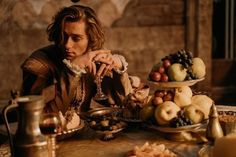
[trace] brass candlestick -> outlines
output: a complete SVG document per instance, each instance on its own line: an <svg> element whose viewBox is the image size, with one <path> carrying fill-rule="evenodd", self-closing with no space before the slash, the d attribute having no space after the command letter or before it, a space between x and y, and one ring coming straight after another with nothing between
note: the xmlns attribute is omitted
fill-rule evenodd
<svg viewBox="0 0 236 157"><path fill-rule="evenodd" d="M214 142L215 140L216 139L224 136L223 133L222 127L221 126L219 122L218 114L217 109L214 103L213 103L211 107L211 108L209 116L209 120L206 131L206 137L210 142Z"/></svg>

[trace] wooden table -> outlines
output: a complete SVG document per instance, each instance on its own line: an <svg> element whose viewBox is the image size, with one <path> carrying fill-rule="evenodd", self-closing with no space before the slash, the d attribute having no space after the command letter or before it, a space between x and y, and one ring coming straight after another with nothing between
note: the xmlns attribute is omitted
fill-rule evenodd
<svg viewBox="0 0 236 157"><path fill-rule="evenodd" d="M165 144L167 148L168 148L176 152L183 157L198 157L198 151L203 146L194 142L178 142L172 141L165 139L162 133L153 130L145 129L141 127L136 126L134 127L130 127L126 129L119 133L115 134L115 139L108 141L103 141L99 139L103 136L100 134L98 134L92 130L86 127L79 132L79 133L74 136L57 142L57 157L116 157L124 157L127 152L132 149L136 146L142 146L145 142L161 144ZM4 144L0 145L0 157L10 157L10 149L7 140Z"/></svg>
<svg viewBox="0 0 236 157"><path fill-rule="evenodd" d="M198 144L195 142L179 142L168 140L164 138L164 134L159 132L155 130L152 130L136 125L132 127L129 127L121 132L116 134L116 138L110 141L104 141L100 140L101 135L98 134L92 130L86 127L81 130L78 134L70 138L62 140L57 142L58 147L57 150L57 157L117 157L123 157L130 150L134 148L134 146L142 146L145 142L161 144L165 144L167 148L168 148L176 152L182 157L198 157L198 152L202 146L202 144ZM0 145L0 157L10 157L8 141L4 142L6 143ZM219 106L218 108L219 110L227 108L229 110L235 110L235 107L231 107ZM1 135L1 130L4 126L0 127L0 133Z"/></svg>
<svg viewBox="0 0 236 157"><path fill-rule="evenodd" d="M101 137L102 136L89 129L85 129L79 134L75 137L63 141L59 141L58 144L57 157L94 157L124 157L127 152L132 149L136 146L142 146L145 142L161 144L165 144L169 149L173 150L179 154L183 157L197 157L198 152L202 145L199 145L193 142L176 142L168 140L163 138L163 134L156 131L151 130L147 130L140 127L134 128L129 128L115 135L117 137L110 141L104 141L100 140Z"/></svg>

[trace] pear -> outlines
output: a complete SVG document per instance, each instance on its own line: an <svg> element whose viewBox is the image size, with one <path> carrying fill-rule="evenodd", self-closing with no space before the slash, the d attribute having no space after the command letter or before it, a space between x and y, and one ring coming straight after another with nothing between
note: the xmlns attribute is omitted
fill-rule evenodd
<svg viewBox="0 0 236 157"><path fill-rule="evenodd" d="M184 108L184 113L185 117L187 117L189 119L195 124L202 122L204 118L204 114L199 108L194 105L190 105Z"/></svg>
<svg viewBox="0 0 236 157"><path fill-rule="evenodd" d="M192 101L192 105L194 105L200 110L204 113L204 119L208 119L210 111L213 101L211 98L205 95L194 95L191 100Z"/></svg>
<svg viewBox="0 0 236 157"><path fill-rule="evenodd" d="M187 69L182 66L183 65L179 63L175 63L171 65L170 65L168 69L168 73L167 71L170 80L173 81L184 81L185 78L187 74Z"/></svg>
<svg viewBox="0 0 236 157"><path fill-rule="evenodd" d="M201 58L197 57L196 57L192 59L193 65L191 67L193 75L197 78L203 78L205 76L206 72L206 68L205 64Z"/></svg>

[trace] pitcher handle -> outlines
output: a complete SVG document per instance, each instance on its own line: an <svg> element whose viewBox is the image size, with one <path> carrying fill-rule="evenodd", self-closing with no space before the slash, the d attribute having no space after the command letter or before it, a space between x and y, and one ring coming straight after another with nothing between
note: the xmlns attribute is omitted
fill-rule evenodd
<svg viewBox="0 0 236 157"><path fill-rule="evenodd" d="M10 101L9 105L5 106L2 111L3 115L2 113L3 117L4 123L6 127L8 136L9 137L9 141L11 153L11 156L14 157L14 152L13 141L12 136L10 132L10 129L7 117L7 112L11 109L18 107L17 101L18 100L14 99Z"/></svg>

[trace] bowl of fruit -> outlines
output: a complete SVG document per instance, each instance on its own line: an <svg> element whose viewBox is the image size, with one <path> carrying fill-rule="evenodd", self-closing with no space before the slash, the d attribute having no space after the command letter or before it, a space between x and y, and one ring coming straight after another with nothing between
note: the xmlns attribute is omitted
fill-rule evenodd
<svg viewBox="0 0 236 157"><path fill-rule="evenodd" d="M111 140L115 138L114 134L119 132L123 130L126 126L126 123L120 120L119 117L120 111L117 109L106 107L102 108L99 108L93 109L89 111L87 117L86 115L86 120L88 123L90 128L97 132L98 133L103 135L101 139L102 140L106 141Z"/></svg>
<svg viewBox="0 0 236 157"><path fill-rule="evenodd" d="M161 61L153 65L148 77L149 82L153 84L157 87L164 88L171 88L183 86L191 86L198 82L203 80L206 73L206 67L202 59L198 57L193 57L192 53L184 50L181 50L177 52L169 55L162 58Z"/></svg>
<svg viewBox="0 0 236 157"><path fill-rule="evenodd" d="M199 93L195 94L189 86L176 87L178 88L161 90L159 89L155 90L152 100L152 116L151 121L147 121L147 124L152 128L159 131L167 133L174 133L185 131L192 131L201 127L205 125L209 116L210 111L213 101L210 97L204 94Z"/></svg>

